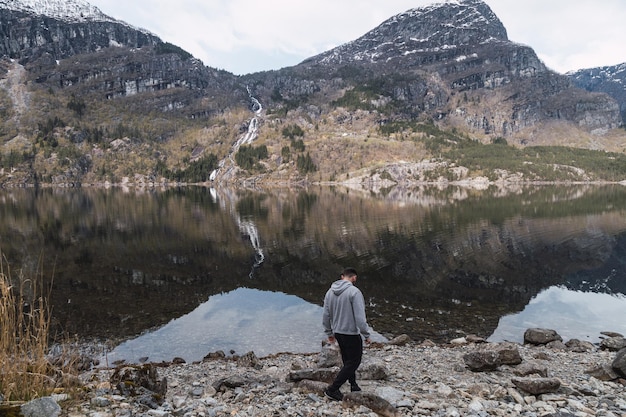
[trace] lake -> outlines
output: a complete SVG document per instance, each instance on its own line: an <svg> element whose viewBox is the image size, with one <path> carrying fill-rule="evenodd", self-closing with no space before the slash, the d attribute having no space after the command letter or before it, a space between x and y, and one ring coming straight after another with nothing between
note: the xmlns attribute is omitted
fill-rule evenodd
<svg viewBox="0 0 626 417"><path fill-rule="evenodd" d="M368 320L378 341L404 333L419 341L426 339L442 342L471 333L496 341L508 340L521 342L526 327L552 327L564 337L599 342L602 331L626 332L626 186L561 185L508 188L491 187L481 190L456 187L395 188L366 192L345 188L319 187L261 190L193 187L141 190L113 189L0 189L0 249L15 276L43 276L49 289L54 334L111 342L104 361L170 360L177 356L191 362L218 350L243 354L251 350L260 356L280 352L316 352L322 344L321 305L325 292L344 266L354 266L359 272L358 284L366 299Z"/></svg>

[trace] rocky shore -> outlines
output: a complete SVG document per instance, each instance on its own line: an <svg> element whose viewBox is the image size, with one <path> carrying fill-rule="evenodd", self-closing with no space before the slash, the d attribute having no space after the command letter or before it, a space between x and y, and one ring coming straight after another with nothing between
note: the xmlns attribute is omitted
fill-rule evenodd
<svg viewBox="0 0 626 417"><path fill-rule="evenodd" d="M239 357L214 352L198 363L186 363L179 359L166 364L121 365L113 369L96 368L80 374L81 389L71 394L61 394L29 403L31 409L22 408L22 414L30 416L150 417L277 416L447 416L573 416L626 417L626 338L613 333L598 345L574 340L563 343L556 332L544 329L528 329L524 344L504 343L488 343L477 337L463 337L441 346L427 341L417 345L405 337L399 337L385 344L372 344L366 348L358 376L361 392L349 393L344 385L344 400L337 402L324 397L322 391L338 369L339 359L336 346L324 346L319 354L280 354L259 358L252 352Z"/></svg>

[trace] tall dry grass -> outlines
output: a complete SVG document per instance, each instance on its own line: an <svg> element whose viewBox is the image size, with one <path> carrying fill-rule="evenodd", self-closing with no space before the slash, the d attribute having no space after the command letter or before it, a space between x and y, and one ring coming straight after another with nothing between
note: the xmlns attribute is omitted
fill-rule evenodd
<svg viewBox="0 0 626 417"><path fill-rule="evenodd" d="M47 394L53 387L53 381L48 375L50 371L50 366L46 356L48 351L48 337L50 326L50 316L46 298L42 292L42 277L27 278L20 272L12 276L8 263L0 252L0 393L6 401L24 401Z"/></svg>

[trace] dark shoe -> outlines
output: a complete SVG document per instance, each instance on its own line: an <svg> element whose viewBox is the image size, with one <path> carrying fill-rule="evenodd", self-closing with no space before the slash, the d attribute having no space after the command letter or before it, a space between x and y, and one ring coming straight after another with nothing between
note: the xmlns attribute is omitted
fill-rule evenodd
<svg viewBox="0 0 626 417"><path fill-rule="evenodd" d="M357 383L353 383L352 385L351 383L351 392L357 392L362 391L358 384Z"/></svg>
<svg viewBox="0 0 626 417"><path fill-rule="evenodd" d="M343 397L343 395L340 390L335 390L325 389L324 392L325 396L335 401L342 401Z"/></svg>

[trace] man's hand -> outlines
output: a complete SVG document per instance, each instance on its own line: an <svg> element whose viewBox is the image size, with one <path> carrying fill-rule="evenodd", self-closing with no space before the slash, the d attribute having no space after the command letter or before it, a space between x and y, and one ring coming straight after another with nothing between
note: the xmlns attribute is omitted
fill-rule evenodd
<svg viewBox="0 0 626 417"><path fill-rule="evenodd" d="M372 342L371 341L370 338L366 338L365 340L365 344L368 345Z"/></svg>
<svg viewBox="0 0 626 417"><path fill-rule="evenodd" d="M330 344L334 344L336 341L335 337L333 336L328 336L328 341Z"/></svg>

